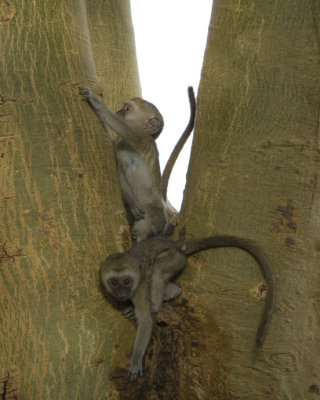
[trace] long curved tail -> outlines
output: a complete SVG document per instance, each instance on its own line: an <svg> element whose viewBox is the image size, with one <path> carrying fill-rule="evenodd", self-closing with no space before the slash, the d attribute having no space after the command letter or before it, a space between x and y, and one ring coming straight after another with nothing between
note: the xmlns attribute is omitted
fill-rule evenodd
<svg viewBox="0 0 320 400"><path fill-rule="evenodd" d="M191 133L193 129L194 125L196 109L196 102L193 87L188 87L188 93L190 108L190 116L188 124L185 130L178 141L168 160L161 178L162 184L162 195L165 202L167 198L167 194L168 182L174 165L184 145Z"/></svg>
<svg viewBox="0 0 320 400"><path fill-rule="evenodd" d="M262 249L252 241L248 239L225 235L217 235L199 239L189 239L186 243L182 243L182 249L187 256L197 252L208 249L220 247L236 247L244 250L251 254L259 264L260 268L268 287L265 305L258 331L256 342L258 346L262 345L265 339L272 317L273 312L276 304L276 298L275 281L272 263Z"/></svg>

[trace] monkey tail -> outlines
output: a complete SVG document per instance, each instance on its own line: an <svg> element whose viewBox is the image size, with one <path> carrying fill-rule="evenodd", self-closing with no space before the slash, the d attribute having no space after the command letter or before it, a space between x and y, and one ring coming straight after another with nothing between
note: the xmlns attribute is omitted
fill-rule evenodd
<svg viewBox="0 0 320 400"><path fill-rule="evenodd" d="M262 316L257 335L256 344L261 347L265 339L276 303L275 279L274 277L272 263L262 249L249 239L239 238L234 236L220 235L200 239L190 239L184 244L182 244L182 249L186 255L190 255L206 249L221 247L236 247L244 250L251 254L259 264L260 268L268 287L265 305Z"/></svg>
<svg viewBox="0 0 320 400"><path fill-rule="evenodd" d="M161 178L162 184L162 195L165 202L167 198L167 194L168 182L174 165L185 143L193 130L195 118L196 108L196 102L193 87L188 87L188 93L190 108L190 116L188 124L185 130L180 138L177 143L168 160Z"/></svg>

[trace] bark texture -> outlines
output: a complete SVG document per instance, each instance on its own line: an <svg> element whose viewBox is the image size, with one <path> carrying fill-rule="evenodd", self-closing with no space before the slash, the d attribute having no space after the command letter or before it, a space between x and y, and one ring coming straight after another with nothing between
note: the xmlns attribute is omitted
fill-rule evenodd
<svg viewBox="0 0 320 400"><path fill-rule="evenodd" d="M210 384L201 398L258 400L263 399L313 399L320 386L319 308L320 250L319 232L320 222L320 192L319 183L320 161L319 126L320 96L320 3L314 0L281 2L277 1L215 0L199 92L197 121L180 224L185 230L187 236L204 236L213 233L234 234L251 238L261 244L273 262L277 281L278 304L265 345L260 349L255 348L255 337L263 305L262 277L255 262L246 254L236 249L213 250L193 260L181 278L185 297L190 299L196 312L207 318L200 335L221 338L224 348L208 347L213 359L200 364L199 377L206 378ZM212 330L212 320L219 329ZM213 367L218 361L219 369Z"/></svg>
<svg viewBox="0 0 320 400"><path fill-rule="evenodd" d="M12 1L0 1L0 205L1 215L0 238L0 374L2 400L10 398L8 389L11 384L18 399L105 399L110 388L109 374L115 355L122 356L121 363L126 364L125 352L113 352L119 336L129 352L134 332L122 318L114 319L117 311L107 305L98 288L98 263L111 252L120 251L130 245L130 237L122 204L112 150L95 116L78 94L78 85L85 84L103 92L105 81L109 92L119 102L140 92L131 20L128 1L89 2L89 16L98 12L97 7L103 10L103 17L99 21L106 35L104 39L105 56L104 67L96 68L93 56L94 45L90 41L85 1ZM96 70L109 76L99 80Z"/></svg>

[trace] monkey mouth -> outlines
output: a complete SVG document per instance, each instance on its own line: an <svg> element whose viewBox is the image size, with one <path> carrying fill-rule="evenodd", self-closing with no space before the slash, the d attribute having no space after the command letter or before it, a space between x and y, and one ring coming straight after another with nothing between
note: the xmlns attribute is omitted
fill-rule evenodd
<svg viewBox="0 0 320 400"><path fill-rule="evenodd" d="M117 297L120 302L125 302L130 299L129 298L127 295L122 295L124 296L119 296Z"/></svg>

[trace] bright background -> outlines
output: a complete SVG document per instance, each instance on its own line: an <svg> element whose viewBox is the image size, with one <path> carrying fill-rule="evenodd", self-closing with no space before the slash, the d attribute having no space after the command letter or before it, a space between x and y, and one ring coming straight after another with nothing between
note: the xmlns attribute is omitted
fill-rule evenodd
<svg viewBox="0 0 320 400"><path fill-rule="evenodd" d="M212 0L131 0L131 8L134 27L139 70L143 98L155 104L163 116L165 124L164 129L157 141L160 157L161 171L165 166L166 162L189 120L189 105L187 93L187 86L193 86L196 94L199 82L212 6ZM175 208L180 211L192 141L190 137L177 161L169 182L168 198Z"/></svg>

